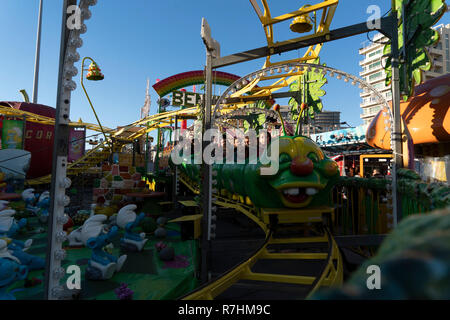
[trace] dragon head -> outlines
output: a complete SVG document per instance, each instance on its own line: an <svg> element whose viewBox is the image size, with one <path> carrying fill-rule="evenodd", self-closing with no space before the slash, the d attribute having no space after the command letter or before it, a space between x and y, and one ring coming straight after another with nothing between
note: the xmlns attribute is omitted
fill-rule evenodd
<svg viewBox="0 0 450 320"><path fill-rule="evenodd" d="M273 204L264 205L266 207L276 207L301 208L313 205L322 205L327 204L330 200L332 184L331 182L339 176L339 169L337 163L326 156L323 152L311 139L301 136L284 136L279 138L279 170L275 175L269 176L259 176L265 181L268 188L263 188L267 191L271 189L270 195L266 193L265 199Z"/></svg>

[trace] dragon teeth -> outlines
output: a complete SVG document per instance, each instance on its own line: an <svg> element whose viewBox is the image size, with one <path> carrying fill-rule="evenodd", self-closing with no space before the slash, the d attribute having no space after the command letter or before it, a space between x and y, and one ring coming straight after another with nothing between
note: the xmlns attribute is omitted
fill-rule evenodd
<svg viewBox="0 0 450 320"><path fill-rule="evenodd" d="M300 191L298 188L291 188L289 189L285 189L284 192L285 194L292 195L294 196L299 195Z"/></svg>
<svg viewBox="0 0 450 320"><path fill-rule="evenodd" d="M312 196L318 193L318 190L314 188L307 188L306 190L306 194Z"/></svg>

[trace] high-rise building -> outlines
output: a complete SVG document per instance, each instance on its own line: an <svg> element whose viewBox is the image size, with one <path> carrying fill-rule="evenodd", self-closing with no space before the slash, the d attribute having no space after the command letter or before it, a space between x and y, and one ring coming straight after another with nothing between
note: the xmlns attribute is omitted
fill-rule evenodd
<svg viewBox="0 0 450 320"><path fill-rule="evenodd" d="M332 131L337 130L341 128L340 115L341 112L333 111L327 111L323 110L322 112L318 113L316 113L314 121L314 124L315 128L314 133L319 133Z"/></svg>
<svg viewBox="0 0 450 320"><path fill-rule="evenodd" d="M358 52L365 57L360 63L362 70L359 75L379 91L388 101L392 100L391 86L385 86L385 81L386 75L384 71L384 67L386 63L387 57L383 57L383 50L387 38L380 34L376 34L372 42L366 41ZM450 49L449 44L450 24L433 27L440 33L440 41L435 45L431 47L427 47L432 63L432 70L423 73L423 82L445 74L450 73ZM376 98L372 96L369 90L365 89L360 94L362 101L360 105L362 109L362 113L360 116L366 124L370 123L377 113L381 110L382 106L378 103Z"/></svg>
<svg viewBox="0 0 450 320"><path fill-rule="evenodd" d="M327 111L323 110L322 112L316 113L314 118L311 122L309 127L306 125L302 125L302 134L306 135L319 133L332 131L337 130L341 128L340 115L341 112L335 111ZM296 125L296 121L292 120L291 113L290 115L291 106L281 106L280 111L284 120L289 123L294 129Z"/></svg>

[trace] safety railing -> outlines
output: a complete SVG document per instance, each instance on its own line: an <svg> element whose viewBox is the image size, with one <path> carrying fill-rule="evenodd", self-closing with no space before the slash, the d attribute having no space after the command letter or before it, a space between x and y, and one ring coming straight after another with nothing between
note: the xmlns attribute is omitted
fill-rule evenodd
<svg viewBox="0 0 450 320"><path fill-rule="evenodd" d="M391 196L391 180L383 178L359 178L341 177L339 181L336 185L333 192L333 199L336 206L334 225L334 233L341 235L364 235L385 234L392 230L393 225L392 206L388 201ZM399 220L414 214L423 214L438 209L444 208L450 205L450 187L446 185L438 183L426 183L421 180L417 173L413 171L405 169L399 169L398 190L402 205L402 209L399 215Z"/></svg>

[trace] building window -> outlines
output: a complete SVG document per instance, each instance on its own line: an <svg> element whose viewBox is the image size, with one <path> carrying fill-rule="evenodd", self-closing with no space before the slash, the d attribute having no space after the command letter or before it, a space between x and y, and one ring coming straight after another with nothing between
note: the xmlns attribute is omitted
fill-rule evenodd
<svg viewBox="0 0 450 320"><path fill-rule="evenodd" d="M376 62L369 65L369 70L373 69L377 67L381 66L381 61L377 62Z"/></svg>
<svg viewBox="0 0 450 320"><path fill-rule="evenodd" d="M381 49L370 53L368 56L370 58L377 55L381 53Z"/></svg>
<svg viewBox="0 0 450 320"><path fill-rule="evenodd" d="M373 81L373 80L377 79L382 76L382 72L381 71L376 73L372 75L371 75L367 78L369 78L369 81Z"/></svg>
<svg viewBox="0 0 450 320"><path fill-rule="evenodd" d="M374 84L373 87L378 90L379 89L383 88L384 86L384 85L381 81L380 83Z"/></svg>

